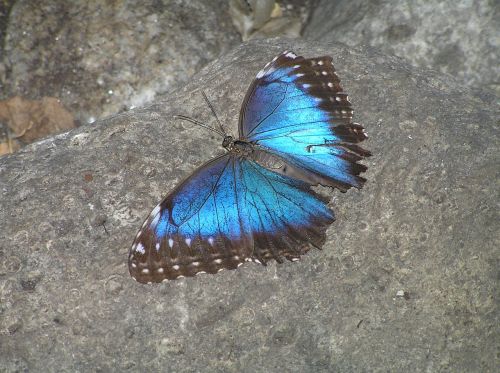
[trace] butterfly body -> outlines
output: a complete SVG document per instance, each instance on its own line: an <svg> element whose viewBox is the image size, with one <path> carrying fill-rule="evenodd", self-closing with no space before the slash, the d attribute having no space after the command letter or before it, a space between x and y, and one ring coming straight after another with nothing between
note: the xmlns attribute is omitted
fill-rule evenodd
<svg viewBox="0 0 500 373"><path fill-rule="evenodd" d="M234 269L246 261L256 261L264 264L272 258L281 263L284 259L296 261L312 247L321 247L324 241L326 228L334 221L334 215L327 205L327 200L313 191L311 187L318 184L334 187L344 191L353 186L360 188L365 180L358 175L367 168L356 162L370 154L356 144L366 137L361 126L352 122L352 109L331 64L331 58L307 59L285 51L267 65L257 76L246 95L240 114L239 137L225 136L222 143L227 152L202 166L176 188L152 211L134 240L129 256L129 269L132 277L142 283L156 282L204 273L216 273L223 269Z"/></svg>
<svg viewBox="0 0 500 373"><path fill-rule="evenodd" d="M227 151L235 154L239 154L245 156L249 156L253 151L253 145L250 143L246 141L238 140L234 140L232 136L225 136L224 141L223 139L222 147L226 149Z"/></svg>

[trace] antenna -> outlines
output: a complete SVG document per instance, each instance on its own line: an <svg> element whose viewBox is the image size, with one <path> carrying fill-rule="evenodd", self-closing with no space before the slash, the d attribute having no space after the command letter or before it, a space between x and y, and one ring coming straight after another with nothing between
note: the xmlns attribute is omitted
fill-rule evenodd
<svg viewBox="0 0 500 373"><path fill-rule="evenodd" d="M221 122L220 122L214 108L211 103L208 99L204 91L201 91L202 94L206 102L220 127L221 131L225 136L225 132Z"/></svg>
<svg viewBox="0 0 500 373"><path fill-rule="evenodd" d="M173 119L179 119L187 121L212 131L218 134L222 137L226 137L227 136L222 125L222 124L218 118L214 108L208 99L204 91L201 91L202 94L205 101L209 107L217 122L220 128L220 130L216 128L211 127L198 120L182 115L174 115Z"/></svg>
<svg viewBox="0 0 500 373"><path fill-rule="evenodd" d="M200 126L207 129L217 133L218 134L223 137L227 136L216 128L213 128L199 121L186 116L180 115L174 115L174 119L179 119L187 121Z"/></svg>

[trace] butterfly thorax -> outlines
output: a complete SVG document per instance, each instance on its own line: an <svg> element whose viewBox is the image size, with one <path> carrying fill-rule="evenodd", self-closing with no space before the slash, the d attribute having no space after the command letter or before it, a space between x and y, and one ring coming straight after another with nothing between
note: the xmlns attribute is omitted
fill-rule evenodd
<svg viewBox="0 0 500 373"><path fill-rule="evenodd" d="M251 143L245 141L237 140L233 140L235 139L231 136L225 136L222 145L226 150L230 152L235 153L246 156L250 155L253 151L253 147Z"/></svg>

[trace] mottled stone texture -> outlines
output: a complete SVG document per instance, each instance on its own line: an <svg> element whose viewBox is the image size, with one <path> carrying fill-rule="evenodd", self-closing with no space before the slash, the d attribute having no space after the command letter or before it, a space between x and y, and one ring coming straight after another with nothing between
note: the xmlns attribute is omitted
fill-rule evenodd
<svg viewBox="0 0 500 373"><path fill-rule="evenodd" d="M372 49L353 49L337 44L274 40L248 43L208 65L183 88L151 106L131 111L28 146L16 154L0 159L0 365L3 371L54 371L287 372L414 371L493 372L498 366L498 220L498 116L494 96L485 91L469 91L451 77L412 67L399 58L385 56ZM137 284L129 277L126 266L128 249L140 225L157 201L197 166L221 151L219 138L201 128L171 119L173 114L185 114L210 123L214 121L199 92L204 89L224 123L234 131L244 92L259 69L277 53L289 48L309 57L330 54L354 105L356 120L365 124L370 137L365 146L375 155L368 160L367 185L362 191L337 192L327 190L338 219L328 231L324 249L311 251L301 262L264 266L249 263L237 270L149 286Z"/></svg>
<svg viewBox="0 0 500 373"><path fill-rule="evenodd" d="M500 93L500 63L500 35L499 31L500 19L500 7L498 1L484 0L424 0L402 1L381 0L377 1L351 0L321 0L318 5L305 32L306 37L324 41L339 41L351 46L361 44L374 46L387 53L391 53L404 58L416 66L432 68L452 75L463 81L466 85L478 87L488 87Z"/></svg>
<svg viewBox="0 0 500 373"><path fill-rule="evenodd" d="M137 106L142 106L154 100L155 96L172 90L178 83L183 82L210 61L237 44L240 39L229 18L227 0L178 0L114 1L18 0L11 9L5 36L3 53L0 57L0 99L16 95L34 99L44 96L58 97L80 122L84 123Z"/></svg>

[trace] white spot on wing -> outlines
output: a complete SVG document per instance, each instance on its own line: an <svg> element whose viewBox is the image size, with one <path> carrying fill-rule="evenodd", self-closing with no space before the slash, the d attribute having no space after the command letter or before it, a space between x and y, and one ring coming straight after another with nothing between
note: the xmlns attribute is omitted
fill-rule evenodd
<svg viewBox="0 0 500 373"><path fill-rule="evenodd" d="M266 71L263 69L261 70L260 70L256 76L257 79L259 79L263 77L265 75Z"/></svg>
<svg viewBox="0 0 500 373"><path fill-rule="evenodd" d="M173 246L174 241L172 240L174 239L170 238L168 240L169 247L172 248Z"/></svg>
<svg viewBox="0 0 500 373"><path fill-rule="evenodd" d="M155 246L157 251L161 250L160 249L160 243L157 242Z"/></svg>
<svg viewBox="0 0 500 373"><path fill-rule="evenodd" d="M159 273L163 273L164 271L164 269L162 268L158 268L157 271Z"/></svg>
<svg viewBox="0 0 500 373"><path fill-rule="evenodd" d="M287 57L294 59L297 57L296 54L295 54L292 52L288 52L284 55Z"/></svg>
<svg viewBox="0 0 500 373"><path fill-rule="evenodd" d="M142 273L147 274L149 273L149 269L148 268L144 268L143 270L142 268Z"/></svg>
<svg viewBox="0 0 500 373"><path fill-rule="evenodd" d="M191 239L190 238L186 238L185 241L185 243L189 246L191 246Z"/></svg>
<svg viewBox="0 0 500 373"><path fill-rule="evenodd" d="M152 216L154 216L158 214L160 210L160 205L158 205L152 210L151 215Z"/></svg>
<svg viewBox="0 0 500 373"><path fill-rule="evenodd" d="M210 238L209 236L208 241L211 246L213 246L214 242L214 240L211 236Z"/></svg>
<svg viewBox="0 0 500 373"><path fill-rule="evenodd" d="M322 65L325 63L321 60L319 60L318 63L318 65Z"/></svg>
<svg viewBox="0 0 500 373"><path fill-rule="evenodd" d="M171 267L175 270L179 270L180 266L178 265L174 265Z"/></svg>
<svg viewBox="0 0 500 373"><path fill-rule="evenodd" d="M222 262L222 260L220 259L216 259L213 261L217 264L223 263Z"/></svg>
<svg viewBox="0 0 500 373"><path fill-rule="evenodd" d="M143 244L142 243L138 243L135 249L135 251L140 253L141 254L145 254L145 249Z"/></svg>
<svg viewBox="0 0 500 373"><path fill-rule="evenodd" d="M156 214L153 219L151 223L151 227L152 229L156 228L157 225L160 217L160 214Z"/></svg>

